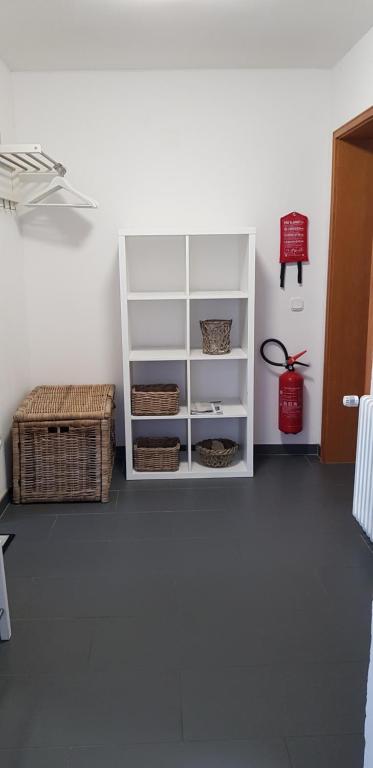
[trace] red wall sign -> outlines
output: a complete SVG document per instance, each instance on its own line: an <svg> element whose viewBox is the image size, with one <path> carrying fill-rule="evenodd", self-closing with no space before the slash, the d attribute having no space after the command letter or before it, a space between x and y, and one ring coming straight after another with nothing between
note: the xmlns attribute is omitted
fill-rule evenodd
<svg viewBox="0 0 373 768"><path fill-rule="evenodd" d="M280 223L281 234L280 245L280 263L284 264L295 262L304 262L308 261L308 217L296 212L292 212L281 218Z"/></svg>

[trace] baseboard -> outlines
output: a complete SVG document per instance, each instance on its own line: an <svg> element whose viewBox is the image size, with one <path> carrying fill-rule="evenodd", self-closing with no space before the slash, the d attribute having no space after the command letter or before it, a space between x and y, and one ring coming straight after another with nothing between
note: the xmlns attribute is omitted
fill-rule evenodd
<svg viewBox="0 0 373 768"><path fill-rule="evenodd" d="M254 447L254 456L267 455L309 455L320 456L320 444L281 444L256 444ZM116 455L118 460L124 460L125 456L125 446L116 446ZM186 451L186 446L182 446L181 449Z"/></svg>
<svg viewBox="0 0 373 768"><path fill-rule="evenodd" d="M312 455L319 456L320 452L320 446L317 444L281 444L258 444L254 446L254 456L267 455Z"/></svg>

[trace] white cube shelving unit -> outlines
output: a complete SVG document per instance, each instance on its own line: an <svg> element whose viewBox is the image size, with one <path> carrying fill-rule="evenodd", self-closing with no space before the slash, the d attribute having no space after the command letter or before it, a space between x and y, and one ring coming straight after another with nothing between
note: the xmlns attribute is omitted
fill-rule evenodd
<svg viewBox="0 0 373 768"><path fill-rule="evenodd" d="M122 327L126 454L127 480L223 477L251 477L253 473L253 396L254 340L255 254L255 228L221 232L157 233L146 234L128 230L119 232L119 255ZM178 436L183 447L179 472L136 472L133 467L132 444L138 436ZM175 382L180 386L180 412L175 416L136 417L131 414L131 384ZM239 454L230 468L212 469L200 464L193 449L196 441L213 437L229 437L240 444ZM203 355L199 321L210 318L232 318L231 353L219 356ZM223 416L191 415L191 402L222 400Z"/></svg>

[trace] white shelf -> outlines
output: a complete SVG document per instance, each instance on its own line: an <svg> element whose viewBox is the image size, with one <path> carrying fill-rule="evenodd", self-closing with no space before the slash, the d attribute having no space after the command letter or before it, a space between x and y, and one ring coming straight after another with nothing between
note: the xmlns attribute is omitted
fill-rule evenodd
<svg viewBox="0 0 373 768"><path fill-rule="evenodd" d="M219 415L206 413L202 414L191 414L190 417L192 419L203 419L212 420L210 419L222 420L225 418L245 418L249 415L247 409L242 403L236 402L224 402L223 400L222 405L223 413Z"/></svg>
<svg viewBox="0 0 373 768"><path fill-rule="evenodd" d="M206 419L210 420L213 419L222 420L225 418L246 418L248 414L246 407L240 403L224 403L222 405L223 409L223 413L219 415L206 413L200 414L188 414L187 406L181 406L178 413L175 415L152 415L138 416L131 413L131 420L142 420L146 421L151 420L174 420L191 418L189 419Z"/></svg>
<svg viewBox="0 0 373 768"><path fill-rule="evenodd" d="M134 291L127 294L128 301L145 301L178 300L185 300L187 296L186 292L176 292L178 291L162 292L157 291L139 292Z"/></svg>
<svg viewBox="0 0 373 768"><path fill-rule="evenodd" d="M133 469L132 469L127 473L127 477L134 480L150 480L157 479L161 480L185 478L187 476L191 474L189 470L188 460L185 456L185 453L183 453L180 462L179 469L174 472L139 472Z"/></svg>
<svg viewBox="0 0 373 768"><path fill-rule="evenodd" d="M220 230L215 230L199 228L195 229L189 229L181 233L179 229L172 230L171 228L166 230L163 228L153 228L152 230L145 233L138 230L129 228L119 230L119 237L139 237L143 238L154 237L203 236L213 236L240 235L247 236L256 234L256 227L238 227L237 228Z"/></svg>
<svg viewBox="0 0 373 768"><path fill-rule="evenodd" d="M183 456L180 461L180 465L178 470L174 472L139 472L132 469L128 477L132 480L173 480L184 479L188 477L198 479L205 479L209 477L221 478L222 476L233 477L246 477L250 476L247 464L240 458L229 467L220 469L215 469L207 467L199 463L192 451L192 460L190 470L187 459Z"/></svg>
<svg viewBox="0 0 373 768"><path fill-rule="evenodd" d="M253 412L255 229L246 227L226 231L196 230L187 232L156 230L147 233L131 230L121 231L119 238L119 256L123 353L125 429L127 479L132 480L154 480L196 478L251 477L253 473ZM176 435L186 450L181 452L180 469L176 472L136 472L133 468L132 442L141 434L156 436ZM131 414L131 385L173 382L179 386L182 406L175 416L135 416ZM199 439L225 437L239 442L240 451L230 468L213 469L201 465L192 448ZM201 320L215 317L232 319L231 352L223 355L207 355L202 352ZM191 402L208 401L214 398L222 400L223 414L191 414Z"/></svg>
<svg viewBox="0 0 373 768"><path fill-rule="evenodd" d="M203 353L202 349L192 349L190 353L190 360L200 360L207 361L211 360L216 361L220 360L247 359L248 355L247 351L239 347L232 348L230 353L221 355L210 355Z"/></svg>
<svg viewBox="0 0 373 768"><path fill-rule="evenodd" d="M157 415L149 416L150 415L143 416L138 416L131 414L131 420L145 420L147 421L152 420L173 420L184 419L188 418L188 411L187 406L181 406L178 413L175 415Z"/></svg>
<svg viewBox="0 0 373 768"><path fill-rule="evenodd" d="M222 476L235 477L248 477L248 467L246 463L242 458L238 458L231 466L224 468L219 468L215 469L202 465L195 456L194 450L192 453L191 476L200 478L209 477L217 477L221 478Z"/></svg>
<svg viewBox="0 0 373 768"><path fill-rule="evenodd" d="M186 292L176 291L163 292L159 291L132 291L128 293L127 298L128 301L150 301L173 300L185 300L187 297L193 300L212 299L244 299L248 297L247 292L237 290L233 291L193 291L188 294Z"/></svg>
<svg viewBox="0 0 373 768"><path fill-rule="evenodd" d="M140 349L131 350L129 354L129 359L131 362L138 361L156 361L179 360L187 360L187 351L183 348L146 348Z"/></svg>
<svg viewBox="0 0 373 768"><path fill-rule="evenodd" d="M198 360L209 361L248 359L248 353L241 348L232 348L230 353L222 355L208 355L203 353L202 349L192 349L189 356L184 348L145 348L139 349L131 350L129 356L130 362L139 361L156 361L179 360Z"/></svg>
<svg viewBox="0 0 373 768"><path fill-rule="evenodd" d="M209 299L248 299L248 293L244 291L237 290L225 291L190 291L189 298L194 300Z"/></svg>

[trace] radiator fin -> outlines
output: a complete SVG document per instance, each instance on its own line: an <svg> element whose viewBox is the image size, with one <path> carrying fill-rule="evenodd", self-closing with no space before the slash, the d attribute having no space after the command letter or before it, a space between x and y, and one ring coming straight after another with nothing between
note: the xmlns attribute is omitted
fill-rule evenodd
<svg viewBox="0 0 373 768"><path fill-rule="evenodd" d="M363 396L360 401L357 442L356 461L354 494L353 503L353 515L359 523L368 537L373 541L373 396Z"/></svg>

